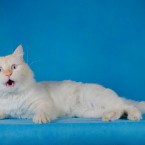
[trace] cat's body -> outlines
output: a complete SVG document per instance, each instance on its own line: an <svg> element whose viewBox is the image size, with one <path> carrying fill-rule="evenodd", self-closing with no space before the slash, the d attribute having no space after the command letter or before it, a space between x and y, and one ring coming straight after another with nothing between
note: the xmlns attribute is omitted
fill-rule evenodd
<svg viewBox="0 0 145 145"><path fill-rule="evenodd" d="M59 117L68 116L86 117L93 118L101 118L105 121L114 120L118 119L124 114L128 114L128 119L133 120L141 120L141 111L145 111L145 102L140 103L131 101L121 98L113 91L100 85L94 84L87 84L76 82L71 81L55 82L42 82L38 83L34 80L32 71L29 67L23 60L23 51L21 46L19 46L12 55L0 58L0 118L6 118L10 117L15 118L32 118L34 122L39 123L45 123L51 120Z"/></svg>

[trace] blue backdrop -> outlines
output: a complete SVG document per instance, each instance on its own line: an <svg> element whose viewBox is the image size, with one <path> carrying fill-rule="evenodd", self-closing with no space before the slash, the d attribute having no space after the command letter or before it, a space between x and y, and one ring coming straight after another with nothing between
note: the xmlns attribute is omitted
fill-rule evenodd
<svg viewBox="0 0 145 145"><path fill-rule="evenodd" d="M77 81L99 83L116 91L122 96L138 100L145 100L144 90L145 91L145 0L66 0L0 0L0 56L5 55L12 52L19 44L22 44L25 50L25 59L31 66L35 73L36 78L38 81L45 80L62 80L69 79Z"/></svg>

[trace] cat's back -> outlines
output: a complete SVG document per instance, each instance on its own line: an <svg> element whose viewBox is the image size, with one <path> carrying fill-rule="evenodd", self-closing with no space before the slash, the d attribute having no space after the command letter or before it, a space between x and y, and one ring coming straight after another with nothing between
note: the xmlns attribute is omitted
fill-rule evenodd
<svg viewBox="0 0 145 145"><path fill-rule="evenodd" d="M41 84L47 88L47 89L51 90L55 91L54 90L71 88L75 88L81 85L82 85L82 83L69 80L64 80L66 81L52 81L40 82L40 84Z"/></svg>
<svg viewBox="0 0 145 145"><path fill-rule="evenodd" d="M99 93L103 91L104 91L105 88L103 86L96 84L91 84L79 82L77 82L69 80L64 80L66 81L54 81L44 82L40 82L40 84L47 88L49 92L54 92L52 93L56 92L64 94L63 93L67 94L65 93L71 94L69 93L88 92L95 92L96 94L96 91Z"/></svg>

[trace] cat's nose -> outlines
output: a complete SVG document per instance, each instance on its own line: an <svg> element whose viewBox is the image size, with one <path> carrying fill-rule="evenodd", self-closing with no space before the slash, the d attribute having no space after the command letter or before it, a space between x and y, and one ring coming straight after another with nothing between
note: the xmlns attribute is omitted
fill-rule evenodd
<svg viewBox="0 0 145 145"><path fill-rule="evenodd" d="M9 77L13 74L10 72L8 73L6 73L5 76Z"/></svg>
<svg viewBox="0 0 145 145"><path fill-rule="evenodd" d="M3 72L5 76L10 77L12 74L12 70L6 70Z"/></svg>

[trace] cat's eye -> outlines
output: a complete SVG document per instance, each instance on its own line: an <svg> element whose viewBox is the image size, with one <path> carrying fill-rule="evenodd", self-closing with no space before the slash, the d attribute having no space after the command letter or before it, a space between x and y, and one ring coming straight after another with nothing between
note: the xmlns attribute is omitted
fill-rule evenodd
<svg viewBox="0 0 145 145"><path fill-rule="evenodd" d="M0 72L4 71L3 70L2 66L1 68L0 66Z"/></svg>
<svg viewBox="0 0 145 145"><path fill-rule="evenodd" d="M11 70L15 70L17 67L16 63L15 65L14 63L11 67Z"/></svg>

